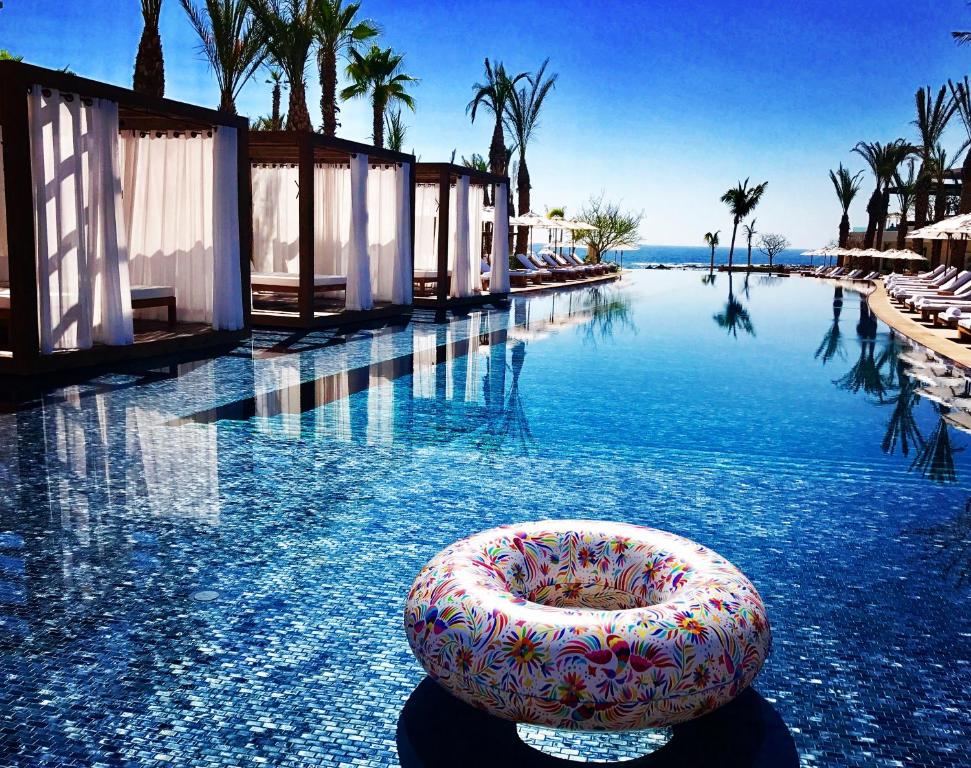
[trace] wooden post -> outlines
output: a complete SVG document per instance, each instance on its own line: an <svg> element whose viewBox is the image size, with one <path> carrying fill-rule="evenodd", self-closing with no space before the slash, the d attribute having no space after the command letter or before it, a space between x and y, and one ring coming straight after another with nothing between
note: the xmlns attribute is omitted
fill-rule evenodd
<svg viewBox="0 0 971 768"><path fill-rule="evenodd" d="M0 86L4 171L10 289L10 335L15 366L19 370L27 370L40 356L34 216L30 158L31 154L28 115L27 83L20 77L17 68L7 68Z"/></svg>
<svg viewBox="0 0 971 768"><path fill-rule="evenodd" d="M248 329L251 325L252 303L251 276L252 252L254 230L252 205L251 166L249 155L249 137L248 120L242 117L236 126L238 155L238 209L241 293L243 308L244 327Z"/></svg>
<svg viewBox="0 0 971 768"><path fill-rule="evenodd" d="M452 235L449 224L450 218L450 169L446 166L440 171L438 217L439 224L438 239L438 254L436 292L437 303L443 304L447 301L450 287L450 280L448 274L448 255L449 241Z"/></svg>
<svg viewBox="0 0 971 768"><path fill-rule="evenodd" d="M298 303L300 319L303 324L310 324L314 318L314 279L315 275L314 252L315 233L314 210L314 158L312 136L309 132L302 132L297 135L298 144L298 166L299 204L298 208L299 226L299 290Z"/></svg>

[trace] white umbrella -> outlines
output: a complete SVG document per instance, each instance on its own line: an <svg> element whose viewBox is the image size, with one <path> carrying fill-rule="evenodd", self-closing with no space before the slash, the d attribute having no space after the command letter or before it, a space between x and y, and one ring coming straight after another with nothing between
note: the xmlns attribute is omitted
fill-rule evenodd
<svg viewBox="0 0 971 768"><path fill-rule="evenodd" d="M971 235L971 214L962 214L945 219L936 223L930 224L908 233L907 236L912 239L948 239L956 237L962 239L968 239Z"/></svg>

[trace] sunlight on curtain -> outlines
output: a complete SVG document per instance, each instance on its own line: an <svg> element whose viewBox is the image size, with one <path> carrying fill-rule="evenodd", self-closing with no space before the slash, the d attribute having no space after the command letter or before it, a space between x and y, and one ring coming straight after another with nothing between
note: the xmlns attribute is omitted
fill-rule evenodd
<svg viewBox="0 0 971 768"><path fill-rule="evenodd" d="M437 332L435 326L429 326L414 325L412 329L413 339L413 397L423 399L435 399L436 371L436 342Z"/></svg>
<svg viewBox="0 0 971 768"><path fill-rule="evenodd" d="M469 255L470 281L471 291L473 295L481 292L482 280L481 281L482 269L484 221L483 216L484 212L485 188L480 185L470 187L468 204L469 212Z"/></svg>
<svg viewBox="0 0 971 768"><path fill-rule="evenodd" d="M41 352L47 354L57 349L88 348L95 342L110 344L129 344L133 342L128 253L121 215L121 186L118 151L118 109L115 103L95 98L86 106L78 96L50 90L47 97L39 86L33 86L27 99L36 239L36 257Z"/></svg>
<svg viewBox="0 0 971 768"><path fill-rule="evenodd" d="M450 215L452 254L450 261L453 265L450 291L449 295L453 298L472 296L476 287L472 282L472 266L470 262L470 182L468 176L460 176L456 185L455 192L454 218Z"/></svg>
<svg viewBox="0 0 971 768"><path fill-rule="evenodd" d="M507 189L505 184L495 186L495 198L493 236L491 256L491 266L490 293L497 294L508 293L510 289L508 269L509 265L508 220L508 204Z"/></svg>
<svg viewBox="0 0 971 768"><path fill-rule="evenodd" d="M351 171L347 165L329 165L315 165L314 173L315 195L315 270L317 274L346 276L348 272L348 256L350 248L351 208Z"/></svg>
<svg viewBox="0 0 971 768"><path fill-rule="evenodd" d="M372 309L371 274L368 244L368 156L359 153L350 158L351 224L347 268L347 283L345 295L345 308L352 311Z"/></svg>
<svg viewBox="0 0 971 768"><path fill-rule="evenodd" d="M281 272L296 275L299 271L299 174L296 166L254 166L251 170L251 177L254 227L252 264L254 273Z"/></svg>
<svg viewBox="0 0 971 768"><path fill-rule="evenodd" d="M408 165L387 167L371 167L368 176L368 234L372 292L374 300L399 304L410 303L411 269L410 229L408 215L410 204L410 190L408 186Z"/></svg>
<svg viewBox="0 0 971 768"><path fill-rule="evenodd" d="M403 163L396 173L397 186L396 190L397 224L397 240L398 250L391 297L392 304L411 305L413 301L413 287L412 272L413 252L412 233L411 164Z"/></svg>
<svg viewBox="0 0 971 768"><path fill-rule="evenodd" d="M213 152L213 268L212 327L217 330L239 330L244 326L240 264L240 235L238 197L238 166L237 135L235 128L223 126L214 133Z"/></svg>
<svg viewBox="0 0 971 768"><path fill-rule="evenodd" d="M438 217L439 203L438 198L439 188L438 184L420 184L416 186L414 265L415 270L437 271L438 247Z"/></svg>

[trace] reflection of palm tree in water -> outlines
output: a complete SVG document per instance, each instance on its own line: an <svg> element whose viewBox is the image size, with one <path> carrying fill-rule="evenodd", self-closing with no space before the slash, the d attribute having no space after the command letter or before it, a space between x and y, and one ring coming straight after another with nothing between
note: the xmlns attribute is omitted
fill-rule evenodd
<svg viewBox="0 0 971 768"><path fill-rule="evenodd" d="M885 403L894 406L881 445L884 453L893 454L899 444L902 455L908 456L912 445L922 449L925 443L914 415L914 409L920 400L915 381L905 374L906 366L895 356L891 367L896 370L896 379L898 383L898 390L896 394L886 399Z"/></svg>
<svg viewBox="0 0 971 768"><path fill-rule="evenodd" d="M518 340L511 342L511 363L510 368L512 375L508 396L504 396L506 364L505 359L505 343L501 344L502 354L496 356L495 367L491 365L489 375L491 396L487 396L487 406L490 412L488 420L476 441L476 447L487 453L498 453L505 447L520 455L528 456L536 442L531 432L520 391L520 378L526 355L526 343ZM496 382L491 381L495 376Z"/></svg>
<svg viewBox="0 0 971 768"><path fill-rule="evenodd" d="M940 564L942 572L945 578L953 579L956 587L962 588L971 584L971 499L967 500L962 510L952 519L931 527L920 529L913 529L915 533L933 538L935 558Z"/></svg>
<svg viewBox="0 0 971 768"><path fill-rule="evenodd" d="M817 360L821 358L824 365L837 356L841 359L845 359L845 352L843 348L839 323L843 304L843 286L837 286L834 291L833 308L833 321L823 338L814 356Z"/></svg>
<svg viewBox="0 0 971 768"><path fill-rule="evenodd" d="M727 302L722 312L714 314L713 318L718 326L725 329L731 335L737 338L739 329L755 337L754 327L747 309L735 296L733 290L733 278L730 272L728 278L729 293Z"/></svg>
<svg viewBox="0 0 971 768"><path fill-rule="evenodd" d="M613 338L615 329L630 330L636 333L636 326L633 321L632 305L630 298L621 291L599 287L591 288L584 298L580 310L590 314L590 321L583 325L584 341L596 342L598 338L602 341L607 341Z"/></svg>
<svg viewBox="0 0 971 768"><path fill-rule="evenodd" d="M860 319L857 325L857 333L861 341L860 355L856 363L845 375L834 381L837 386L847 391L856 393L862 390L866 394L876 396L882 403L888 392L888 381L882 372L875 353L877 329L877 321L866 301L860 301Z"/></svg>
<svg viewBox="0 0 971 768"><path fill-rule="evenodd" d="M937 403L938 422L931 436L920 448L911 466L912 470L916 469L926 479L939 483L951 483L956 482L956 473L952 454L962 449L956 449L951 445L949 427L944 417L949 411L948 407Z"/></svg>

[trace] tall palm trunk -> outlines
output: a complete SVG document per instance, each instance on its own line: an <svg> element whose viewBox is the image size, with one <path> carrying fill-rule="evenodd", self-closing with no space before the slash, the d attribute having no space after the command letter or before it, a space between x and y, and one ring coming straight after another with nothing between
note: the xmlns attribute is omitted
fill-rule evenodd
<svg viewBox="0 0 971 768"><path fill-rule="evenodd" d="M747 242L747 267L750 272L752 265L752 245L750 237Z"/></svg>
<svg viewBox="0 0 971 768"><path fill-rule="evenodd" d="M733 264L733 257L739 220L736 216L733 221L733 228L728 263L728 268L730 272Z"/></svg>
<svg viewBox="0 0 971 768"><path fill-rule="evenodd" d="M838 243L840 248L845 248L847 244L850 230L850 225L848 212L844 210L839 226L839 234Z"/></svg>
<svg viewBox="0 0 971 768"><path fill-rule="evenodd" d="M906 218L906 212L901 213L901 219L898 227L897 234L896 247L899 251L905 249L908 229L908 224Z"/></svg>
<svg viewBox="0 0 971 768"><path fill-rule="evenodd" d="M272 93L272 104L271 117L273 129L278 131L282 128L280 111L281 105L282 89L279 81L275 81L273 86Z"/></svg>
<svg viewBox="0 0 971 768"><path fill-rule="evenodd" d="M289 101L286 130L309 131L313 130L306 102L305 82L299 81L290 83Z"/></svg>
<svg viewBox="0 0 971 768"><path fill-rule="evenodd" d="M875 242L875 246L877 250L882 250L887 218L889 209L890 194L888 188L885 188L881 195L879 213Z"/></svg>
<svg viewBox="0 0 971 768"><path fill-rule="evenodd" d="M943 186L944 178L938 180L938 192L935 196L934 209L934 222L940 221L944 218L946 210L946 195L941 193ZM943 244L943 240L934 240L932 246L932 261L939 263L941 258ZM951 254L949 248L949 258Z"/></svg>
<svg viewBox="0 0 971 768"><path fill-rule="evenodd" d="M321 98L321 109L323 121L323 131L325 136L335 136L337 125L337 85L338 81L337 70L337 55L336 48L332 44L321 47L318 53L318 60L322 93Z"/></svg>
<svg viewBox="0 0 971 768"><path fill-rule="evenodd" d="M915 191L914 217L915 221L915 228L920 228L926 225L929 208L930 180L926 173L925 164L923 161L920 166ZM913 243L914 250L923 255L923 240L915 240ZM932 260L932 266L937 266Z"/></svg>
<svg viewBox="0 0 971 768"><path fill-rule="evenodd" d="M384 118L386 103L380 99L375 98L372 100L373 116L373 141L375 146L379 148L384 148Z"/></svg>
<svg viewBox="0 0 971 768"><path fill-rule="evenodd" d="M714 270L715 252L715 245L711 245L711 251L710 270L710 274L712 274Z"/></svg>
<svg viewBox="0 0 971 768"><path fill-rule="evenodd" d="M525 157L525 153L520 153L517 180L517 184L519 215L522 215L530 210L530 179ZM520 227L517 234L516 253L526 253L528 245L528 228L524 227Z"/></svg>
<svg viewBox="0 0 971 768"><path fill-rule="evenodd" d="M872 248L874 244L879 216L880 207L882 203L882 195L879 184L872 194L867 205L868 223L864 238L863 248L866 249Z"/></svg>
<svg viewBox="0 0 971 768"><path fill-rule="evenodd" d="M508 155L506 151L502 122L502 114L496 116L494 128L489 150L489 164L490 172L499 175L505 175L508 165Z"/></svg>
<svg viewBox="0 0 971 768"><path fill-rule="evenodd" d="M960 200L959 211L960 214L971 213L971 151L966 153L962 169L962 191ZM967 249L967 241L963 240L959 240L952 243L951 247L953 255L953 263L963 267Z"/></svg>
<svg viewBox="0 0 971 768"><path fill-rule="evenodd" d="M133 82L133 90L139 93L160 98L164 96L165 81L164 76L164 60L161 41L158 26L145 23L136 54Z"/></svg>

